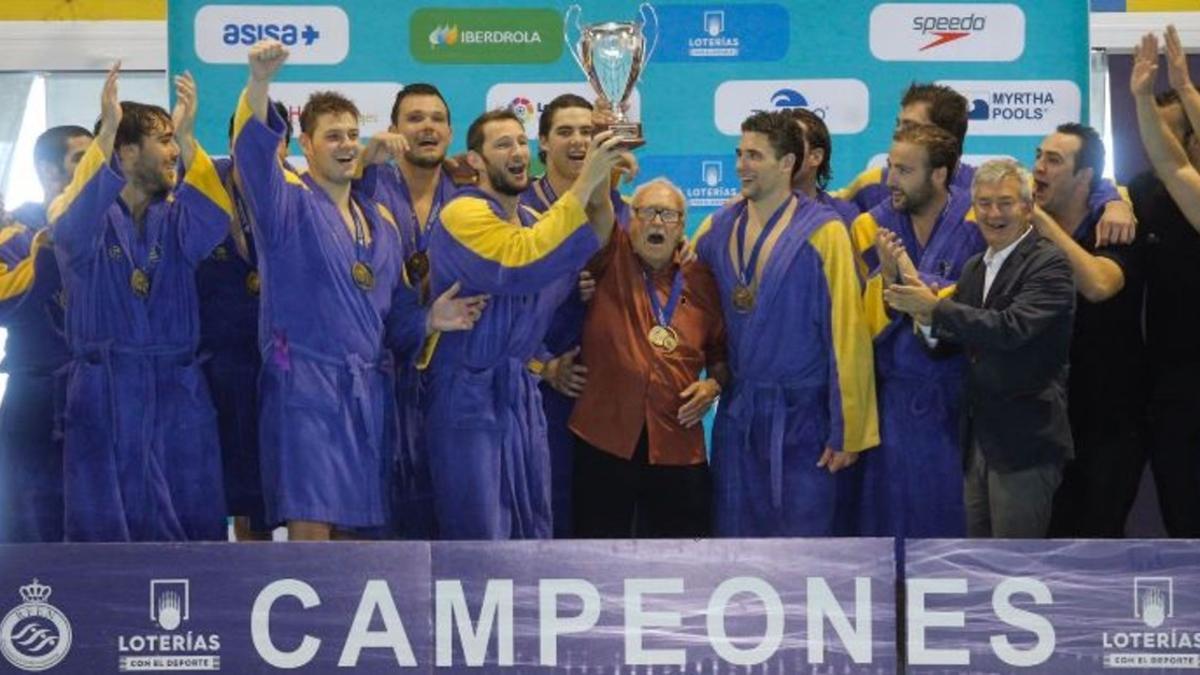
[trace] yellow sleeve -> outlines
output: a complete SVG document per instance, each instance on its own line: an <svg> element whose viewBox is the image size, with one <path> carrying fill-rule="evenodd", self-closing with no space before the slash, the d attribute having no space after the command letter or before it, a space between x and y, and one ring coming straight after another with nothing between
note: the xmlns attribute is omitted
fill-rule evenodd
<svg viewBox="0 0 1200 675"><path fill-rule="evenodd" d="M47 210L47 219L49 223L54 224L80 196L86 186L92 181L109 160L101 148L98 141L93 140L78 164L71 181L61 194L52 201Z"/></svg>
<svg viewBox="0 0 1200 675"><path fill-rule="evenodd" d="M25 294L32 287L35 277L35 267L34 263L39 251L48 239L46 230L37 234L33 240L29 253L11 268L0 261L0 302L4 302ZM23 225L10 225L0 230L0 246L25 229Z"/></svg>
<svg viewBox="0 0 1200 675"><path fill-rule="evenodd" d="M186 172L184 183L191 186L224 211L231 218L233 214L233 204L211 159L198 142L193 141L195 155L191 165Z"/></svg>
<svg viewBox="0 0 1200 675"><path fill-rule="evenodd" d="M840 437L842 451L857 452L879 445L879 434L873 363L873 347L864 316L849 237L843 224L836 220L823 224L809 239L821 259L825 279L830 295L830 319L832 339L833 362L837 385L829 387L831 394L830 405L839 409L842 426ZM832 436L838 437L835 429Z"/></svg>
<svg viewBox="0 0 1200 675"><path fill-rule="evenodd" d="M857 193L865 187L872 185L876 185L882 182L882 167L876 167L861 172L850 184L843 188L832 193L834 197L848 201L853 199Z"/></svg>
<svg viewBox="0 0 1200 675"><path fill-rule="evenodd" d="M462 198L451 201L442 211L441 220L446 230L456 241L478 257L505 267L523 267L537 263L552 253L588 220L583 206L573 193L568 192L557 200L533 226L528 228L497 217L484 199Z"/></svg>

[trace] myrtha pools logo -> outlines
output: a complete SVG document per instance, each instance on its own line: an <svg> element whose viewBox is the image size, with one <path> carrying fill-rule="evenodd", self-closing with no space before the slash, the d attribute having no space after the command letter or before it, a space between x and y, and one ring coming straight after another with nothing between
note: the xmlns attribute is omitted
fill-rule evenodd
<svg viewBox="0 0 1200 675"><path fill-rule="evenodd" d="M70 624L65 615L48 602L52 591L51 586L40 584L36 578L30 584L20 587L19 592L23 602L6 614L0 624L0 651L8 662L20 669L28 671L41 671L53 667L65 657L70 648L72 635Z"/></svg>

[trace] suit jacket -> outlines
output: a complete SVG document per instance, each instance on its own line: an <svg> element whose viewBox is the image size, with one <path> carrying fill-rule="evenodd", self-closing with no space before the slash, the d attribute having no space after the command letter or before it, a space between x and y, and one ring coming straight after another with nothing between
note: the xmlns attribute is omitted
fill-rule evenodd
<svg viewBox="0 0 1200 675"><path fill-rule="evenodd" d="M933 336L962 346L968 361L966 388L960 430L964 452L969 451L972 440L978 444L990 467L1000 471L1016 471L1042 464L1064 462L1074 454L1067 410L1067 378L1076 294L1072 270L1064 254L1057 247L1034 232L1021 241L1001 265L985 302L983 296L986 266L980 253L966 261L953 297L940 301L933 312Z"/></svg>

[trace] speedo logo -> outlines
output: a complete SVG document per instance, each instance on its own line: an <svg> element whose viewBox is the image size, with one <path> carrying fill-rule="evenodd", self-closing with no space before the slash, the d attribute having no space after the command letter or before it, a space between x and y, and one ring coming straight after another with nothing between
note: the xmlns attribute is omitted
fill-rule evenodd
<svg viewBox="0 0 1200 675"><path fill-rule="evenodd" d="M969 36L973 33L977 33L986 29L987 23L986 17L973 13L966 16L928 15L914 17L912 23L912 30L917 31L922 35L929 35L935 39L920 47L919 51L925 51Z"/></svg>
<svg viewBox="0 0 1200 675"><path fill-rule="evenodd" d="M911 3L883 2L872 9L869 21L869 43L872 56L883 61L1011 62L1019 59L1025 48L1026 20L1022 8L1013 3Z"/></svg>

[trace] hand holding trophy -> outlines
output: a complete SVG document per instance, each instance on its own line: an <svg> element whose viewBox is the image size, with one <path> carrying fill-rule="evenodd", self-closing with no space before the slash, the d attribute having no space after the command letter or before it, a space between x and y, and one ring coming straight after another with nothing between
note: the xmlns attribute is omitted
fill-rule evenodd
<svg viewBox="0 0 1200 675"><path fill-rule="evenodd" d="M626 115L628 100L658 41L659 29L657 14L650 3L642 3L639 7L640 22L608 22L580 25L581 7L573 4L567 11L564 18L564 37L569 49L600 99L607 101L611 108L614 121L606 127L614 130L614 134L623 139L620 144L631 149L644 145L641 124L629 120ZM647 46L647 35L651 38ZM595 132L604 131L598 127Z"/></svg>

